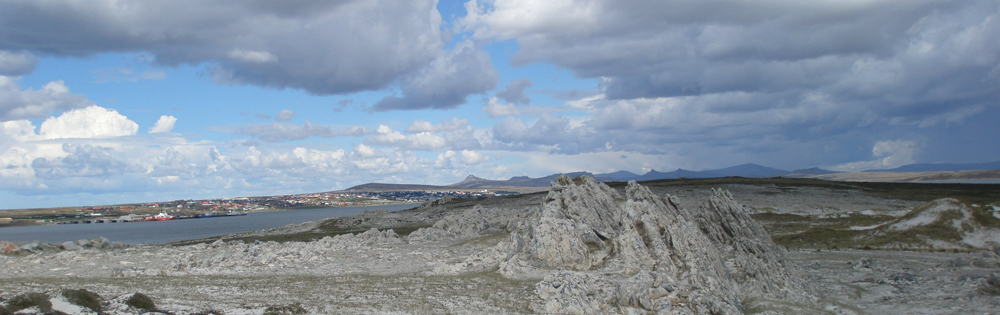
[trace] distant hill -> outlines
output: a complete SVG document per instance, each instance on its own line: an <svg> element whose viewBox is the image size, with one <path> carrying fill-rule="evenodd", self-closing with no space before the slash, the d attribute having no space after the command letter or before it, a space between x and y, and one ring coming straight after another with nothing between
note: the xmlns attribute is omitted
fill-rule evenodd
<svg viewBox="0 0 1000 315"><path fill-rule="evenodd" d="M614 173L600 174L594 175L594 178L599 181L627 181L635 178L639 176L639 175L626 171L619 171Z"/></svg>
<svg viewBox="0 0 1000 315"><path fill-rule="evenodd" d="M671 172L658 172L653 170L632 180L642 181L666 179L689 178L700 178L725 177L711 171L691 171L682 169L678 169Z"/></svg>
<svg viewBox="0 0 1000 315"><path fill-rule="evenodd" d="M787 171L763 166L751 163L736 166L710 171L713 173L725 176L733 176L757 178L764 178L781 176L790 173Z"/></svg>
<svg viewBox="0 0 1000 315"><path fill-rule="evenodd" d="M962 171L985 170L996 170L1000 169L1000 161L994 161L996 162L958 164L952 163L922 163L906 165L892 169L880 170L867 170L864 172L928 172L951 171Z"/></svg>
<svg viewBox="0 0 1000 315"><path fill-rule="evenodd" d="M377 183L368 183L351 187L344 190L345 191L405 191L428 190L437 190L442 188L441 186L429 185L401 184Z"/></svg>
<svg viewBox="0 0 1000 315"><path fill-rule="evenodd" d="M516 176L506 180L493 180L480 178L474 175L470 175L460 182L448 185L419 185L374 183L364 184L345 189L345 191L387 191L420 190L473 189L491 189L543 187L547 187L561 175L566 175L571 177L590 176L599 181L628 181L632 180L641 181L684 178L707 178L733 176L750 177L774 177L789 173L786 171L762 166L755 164L745 164L717 170L695 171L680 169L670 172L660 172L652 170L642 175L624 171L602 174L595 174L588 172L559 173L537 178L533 178L526 176Z"/></svg>
<svg viewBox="0 0 1000 315"><path fill-rule="evenodd" d="M525 176L517 176L504 180L492 180L470 175L460 182L444 186L427 185L392 184L374 183L359 185L345 190L348 191L384 191L485 189L534 191L530 188L547 187L561 175L567 175L571 177L590 176L599 181L643 181L684 178L712 178L736 176L750 178L791 177L805 177L832 180L861 181L913 181L952 180L992 178L999 172L961 172L957 174L927 173L931 172L957 172L957 170L1000 170L1000 161L995 162L970 164L913 164L889 170L846 173L826 170L817 167L796 170L791 172L750 163L714 170L693 171L681 169L669 172L661 172L653 170L641 175L625 171L602 174L595 174L588 172L559 173L537 178Z"/></svg>
<svg viewBox="0 0 1000 315"><path fill-rule="evenodd" d="M734 176L757 178L775 177L790 173L787 171L763 166L750 163L721 169L698 171L692 171L681 169L666 173L653 170L640 176L630 179L640 181L665 179L688 178L710 178Z"/></svg>

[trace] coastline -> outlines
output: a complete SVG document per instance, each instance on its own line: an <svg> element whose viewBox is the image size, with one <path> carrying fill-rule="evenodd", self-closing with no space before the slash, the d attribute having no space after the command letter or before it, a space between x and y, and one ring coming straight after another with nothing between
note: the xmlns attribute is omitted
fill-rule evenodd
<svg viewBox="0 0 1000 315"><path fill-rule="evenodd" d="M363 205L314 205L298 207L274 208L269 208L261 210L255 210L243 211L248 214L257 213L282 212L304 210L327 208L344 208L361 207L384 206L393 206L403 204L411 204L418 205L421 203L403 202L388 202L386 203ZM39 222L42 220L32 219L16 219L11 222L4 222L0 223L0 229L15 227L39 226L74 224L74 223L44 222ZM51 209L51 211L62 211L60 212L54 212L59 215L67 215L72 213L64 208L50 208L48 209L20 209L0 210L0 217L10 217L14 218L25 215L16 212L35 211L45 211ZM135 222L106 222L98 223L75 223L76 224L105 224L128 223L137 223ZM102 217L92 217L95 221L98 218L117 218L121 216L106 216ZM145 211L145 214L156 214L155 212ZM194 218L183 218L186 219L196 219ZM62 209L64 210L54 210L55 209Z"/></svg>

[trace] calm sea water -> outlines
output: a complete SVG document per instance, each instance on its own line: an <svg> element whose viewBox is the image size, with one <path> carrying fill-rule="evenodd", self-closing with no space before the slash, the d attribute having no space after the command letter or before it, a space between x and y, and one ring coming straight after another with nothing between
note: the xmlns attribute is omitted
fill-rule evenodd
<svg viewBox="0 0 1000 315"><path fill-rule="evenodd" d="M389 211L403 210L415 207L420 204L401 204L396 205L306 209L298 210L251 213L241 216L145 222L75 224L11 227L0 228L0 240L19 242L39 241L44 242L61 242L104 237L110 240L132 244L147 243L151 244L202 238L278 227L286 225L321 220L326 218L350 216L360 214L367 210L385 209Z"/></svg>

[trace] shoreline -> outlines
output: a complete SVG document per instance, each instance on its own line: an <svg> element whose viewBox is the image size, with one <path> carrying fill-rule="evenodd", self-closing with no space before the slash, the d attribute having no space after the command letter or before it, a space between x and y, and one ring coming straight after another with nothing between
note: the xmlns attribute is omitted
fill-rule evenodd
<svg viewBox="0 0 1000 315"><path fill-rule="evenodd" d="M364 207L391 206L405 204L415 204L414 208L422 203L400 202L391 202L389 203L366 205L351 205L309 206L286 208L272 208L263 210L245 211L246 214L257 213L282 212L302 210L306 210L328 208L341 208ZM114 222L69 223L65 221L67 223L51 222L31 222L23 220L17 220L10 222L0 223L0 229L6 228L19 227L58 225L97 224L133 223L144 222L152 222L150 221ZM193 219L203 219L201 218L185 218L181 219L173 219L166 221ZM0 210L0 215L5 211L19 211L20 209L15 210ZM95 220L103 217L91 217ZM74 218L81 221L85 218ZM118 218L119 216L108 216ZM30 209L33 210L40 210L38 209Z"/></svg>

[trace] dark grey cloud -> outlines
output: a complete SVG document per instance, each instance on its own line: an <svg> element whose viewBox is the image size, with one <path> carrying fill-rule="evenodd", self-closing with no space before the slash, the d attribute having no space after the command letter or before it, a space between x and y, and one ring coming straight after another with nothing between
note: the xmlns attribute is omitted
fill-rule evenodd
<svg viewBox="0 0 1000 315"><path fill-rule="evenodd" d="M419 71L403 79L400 86L403 96L388 96L377 102L373 107L374 111L431 109L449 109L454 108L465 103L469 95L483 93L494 88L497 84L498 78L493 68L489 54L476 48L472 42L461 42L450 52L444 53L435 60Z"/></svg>
<svg viewBox="0 0 1000 315"><path fill-rule="evenodd" d="M720 1L591 1L564 4L571 7L583 7L589 10L562 10L557 4L543 3L508 7L505 1L498 1L480 14L472 13L466 22L480 37L515 38L520 48L514 57L514 63L549 62L572 70L580 77L603 78L600 87L610 100L646 97L692 96L731 92L770 93L797 90L805 92L821 91L839 99L864 101L871 105L890 100L902 102L901 106L917 105L928 98L928 88L933 88L941 98L928 100L935 103L948 102L950 107L980 102L998 96L1000 53L997 1L877 1L852 3L828 2L813 3Z"/></svg>
<svg viewBox="0 0 1000 315"><path fill-rule="evenodd" d="M532 81L528 78L522 78L508 83L505 90L498 91L494 96L512 104L528 104L532 101L525 93L525 89L532 86Z"/></svg>
<svg viewBox="0 0 1000 315"><path fill-rule="evenodd" d="M454 76L446 73L449 69L458 71L475 70L472 74L483 74L487 65L477 60L482 53L474 50L450 53L443 50L442 22L434 0L400 1L359 0L333 1L283 1L279 4L266 1L208 0L139 0L78 2L69 0L40 2L30 1L0 0L0 51L25 51L40 55L84 57L103 53L144 51L150 53L159 65L206 65L207 73L217 82L227 84L247 84L279 89L288 88L301 89L313 94L338 94L381 89L401 81L404 99L377 109L410 108L415 104L429 104L433 108L453 108L465 95L490 90L477 77L464 86L455 86ZM433 80L453 80L438 83Z"/></svg>
<svg viewBox="0 0 1000 315"><path fill-rule="evenodd" d="M10 51L0 50L0 76L20 76L32 73L38 61L37 57L29 52L25 51L14 52Z"/></svg>
<svg viewBox="0 0 1000 315"><path fill-rule="evenodd" d="M955 147L939 134L980 139L969 143L989 142L982 134L965 135L959 130L993 130L1000 98L1000 4L994 0L950 1L926 0L910 1L812 2L790 1L614 1L520 2L499 0L477 5L462 23L482 39L516 40L519 48L512 59L516 66L540 61L568 69L581 78L598 78L603 100L569 103L583 106L592 116L552 141L514 132L522 125L500 123L492 132L506 143L532 143L593 152L608 147L660 155L684 147L693 155L726 152L739 164L737 157L828 164L871 159L873 145L887 141L918 142L916 158L948 155L929 151L938 146ZM989 150L971 148L963 151L985 152Z"/></svg>

